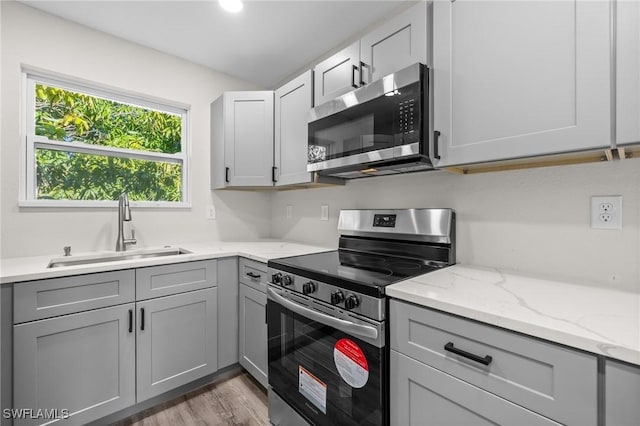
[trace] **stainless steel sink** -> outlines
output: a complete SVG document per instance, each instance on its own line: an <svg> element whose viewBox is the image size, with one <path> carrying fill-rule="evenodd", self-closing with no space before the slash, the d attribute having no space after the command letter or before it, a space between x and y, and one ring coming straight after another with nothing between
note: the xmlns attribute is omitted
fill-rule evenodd
<svg viewBox="0 0 640 426"><path fill-rule="evenodd" d="M47 266L47 268L53 268L91 264L140 259L171 256L176 255L189 254L191 252L182 248L167 247L167 248L148 250L137 250L129 252L117 252L92 256L67 257L52 259Z"/></svg>

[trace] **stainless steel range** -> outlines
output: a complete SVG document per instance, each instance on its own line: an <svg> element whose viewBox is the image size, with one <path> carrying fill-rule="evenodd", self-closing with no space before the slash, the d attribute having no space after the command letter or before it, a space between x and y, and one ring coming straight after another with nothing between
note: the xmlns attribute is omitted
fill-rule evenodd
<svg viewBox="0 0 640 426"><path fill-rule="evenodd" d="M276 425L302 424L331 425L375 425L388 424L388 343L386 322L387 304L384 287L393 283L455 264L455 213L450 209L407 209L403 210L341 210L338 227L341 234L338 250L272 260L268 263L271 280L268 289L267 315L269 346L269 414L271 422Z"/></svg>

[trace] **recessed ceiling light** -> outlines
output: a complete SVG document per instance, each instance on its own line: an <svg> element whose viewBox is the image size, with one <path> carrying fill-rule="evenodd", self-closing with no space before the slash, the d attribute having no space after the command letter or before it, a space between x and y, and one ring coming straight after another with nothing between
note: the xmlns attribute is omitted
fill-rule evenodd
<svg viewBox="0 0 640 426"><path fill-rule="evenodd" d="M240 12L243 8L243 4L241 0L218 0L221 7L225 10L229 12L235 13Z"/></svg>

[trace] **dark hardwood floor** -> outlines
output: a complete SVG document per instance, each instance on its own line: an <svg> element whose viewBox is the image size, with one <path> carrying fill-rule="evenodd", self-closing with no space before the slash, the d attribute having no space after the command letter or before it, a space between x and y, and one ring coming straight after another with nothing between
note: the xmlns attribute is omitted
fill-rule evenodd
<svg viewBox="0 0 640 426"><path fill-rule="evenodd" d="M244 426L263 425L268 425L267 395L265 390L244 372L224 381L209 385L155 407L132 416L114 424L118 426L128 426L132 425L141 426L198 425L240 425Z"/></svg>

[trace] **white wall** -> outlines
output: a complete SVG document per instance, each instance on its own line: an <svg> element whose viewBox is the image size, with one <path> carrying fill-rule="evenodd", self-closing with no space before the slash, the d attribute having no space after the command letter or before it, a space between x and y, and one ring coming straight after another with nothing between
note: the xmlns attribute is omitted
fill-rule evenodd
<svg viewBox="0 0 640 426"><path fill-rule="evenodd" d="M281 192L272 197L272 236L318 244L335 245L339 236L336 230L338 213L341 208L382 208L451 207L457 211L457 262L505 268L524 273L577 280L582 283L640 290L640 159L610 162L469 175L457 175L444 172L434 172L370 178L349 181L345 187ZM590 229L590 199L591 195L623 195L623 231ZM330 205L330 221L324 222L319 220L321 204ZM286 204L293 205L293 219L285 219Z"/></svg>
<svg viewBox="0 0 640 426"><path fill-rule="evenodd" d="M221 240L247 240L270 236L269 194L211 191L209 187L209 104L225 90L247 90L256 88L248 83L191 63L64 20L12 1L2 1L1 89L2 93L1 150L1 181L0 208L1 242L0 257L11 257L61 253L63 245L71 245L74 253L93 250L114 250L117 233L117 209L18 208L18 185L20 149L21 68L23 64L56 72L127 90L191 105L191 209L173 210L133 209L133 221L139 246L150 246L170 243ZM208 222L205 217L206 208L211 202L216 206L217 220Z"/></svg>

